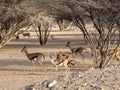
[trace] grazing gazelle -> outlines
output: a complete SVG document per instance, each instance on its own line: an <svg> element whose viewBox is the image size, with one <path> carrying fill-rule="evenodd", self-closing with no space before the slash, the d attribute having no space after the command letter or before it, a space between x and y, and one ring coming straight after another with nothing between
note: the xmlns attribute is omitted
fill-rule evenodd
<svg viewBox="0 0 120 90"><path fill-rule="evenodd" d="M43 59L45 59L45 55L44 54L40 52L36 53L28 53L26 46L25 45L21 51L22 52L24 52L27 57L31 62L34 67L34 60L37 60L41 67L43 66L42 58Z"/></svg>
<svg viewBox="0 0 120 90"><path fill-rule="evenodd" d="M80 64L75 60L69 60L67 65L74 66L78 66Z"/></svg>
<svg viewBox="0 0 120 90"><path fill-rule="evenodd" d="M57 58L65 59L69 59L74 56L73 55L71 52L70 52L60 52L57 54Z"/></svg>
<svg viewBox="0 0 120 90"><path fill-rule="evenodd" d="M74 58L76 58L74 57L78 54L82 57L83 61L84 64L84 56L83 51L86 50L86 49L82 47L73 48L71 47L71 43L72 42L68 41L66 47L70 47L68 48L70 49L72 53Z"/></svg>
<svg viewBox="0 0 120 90"><path fill-rule="evenodd" d="M54 59L53 56L50 56L52 63L56 68L57 76L58 74L58 67L64 65L66 70L66 74L68 74L68 59L58 58Z"/></svg>

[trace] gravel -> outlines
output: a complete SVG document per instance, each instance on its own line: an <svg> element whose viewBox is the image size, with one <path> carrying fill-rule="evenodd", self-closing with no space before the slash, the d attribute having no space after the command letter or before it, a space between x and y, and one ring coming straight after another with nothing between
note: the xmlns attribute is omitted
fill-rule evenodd
<svg viewBox="0 0 120 90"><path fill-rule="evenodd" d="M67 75L61 75L57 77L49 79L50 80L46 80L42 82L36 83L32 85L28 86L25 87L25 90L120 90L120 66L116 67L110 66L112 67L108 67L103 69L93 69L93 68L83 72L74 73L70 73L72 74L65 76Z"/></svg>

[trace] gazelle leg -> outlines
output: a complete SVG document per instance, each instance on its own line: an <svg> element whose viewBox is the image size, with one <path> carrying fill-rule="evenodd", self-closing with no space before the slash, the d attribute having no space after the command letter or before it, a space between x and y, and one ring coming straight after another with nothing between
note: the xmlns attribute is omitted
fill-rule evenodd
<svg viewBox="0 0 120 90"><path fill-rule="evenodd" d="M35 61L31 60L32 65L34 68L34 62ZM31 72L33 70L32 66L31 68Z"/></svg>
<svg viewBox="0 0 120 90"><path fill-rule="evenodd" d="M66 60L65 62L64 60L64 64L66 71L66 76L68 76L68 71L69 73L68 69L68 67L67 63L68 65L68 60Z"/></svg>
<svg viewBox="0 0 120 90"><path fill-rule="evenodd" d="M80 53L81 57L82 57L83 63L84 65L84 54L82 53Z"/></svg>
<svg viewBox="0 0 120 90"><path fill-rule="evenodd" d="M118 63L116 63L115 67L117 67L120 62L120 56L119 55L115 55L116 60L117 58Z"/></svg>
<svg viewBox="0 0 120 90"><path fill-rule="evenodd" d="M119 55L115 55L115 56L118 62L119 60L120 62L120 56Z"/></svg>
<svg viewBox="0 0 120 90"><path fill-rule="evenodd" d="M65 65L66 71L66 76L65 80L69 80L68 73L69 75L69 68L66 66Z"/></svg>
<svg viewBox="0 0 120 90"><path fill-rule="evenodd" d="M75 53L71 53L73 54L73 61L75 58Z"/></svg>
<svg viewBox="0 0 120 90"><path fill-rule="evenodd" d="M31 62L34 67L34 61L32 60Z"/></svg>
<svg viewBox="0 0 120 90"><path fill-rule="evenodd" d="M67 66L66 69L66 74L68 77L69 70Z"/></svg>
<svg viewBox="0 0 120 90"><path fill-rule="evenodd" d="M56 73L58 77L58 66L56 66L55 71L55 75Z"/></svg>
<svg viewBox="0 0 120 90"><path fill-rule="evenodd" d="M38 56L37 60L40 66L40 70L43 70L43 64L41 60L41 58L40 60Z"/></svg>

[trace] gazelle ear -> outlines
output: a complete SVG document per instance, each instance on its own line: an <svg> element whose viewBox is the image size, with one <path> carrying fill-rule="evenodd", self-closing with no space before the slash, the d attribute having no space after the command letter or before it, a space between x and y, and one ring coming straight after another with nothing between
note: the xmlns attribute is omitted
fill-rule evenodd
<svg viewBox="0 0 120 90"><path fill-rule="evenodd" d="M50 59L53 59L53 56L51 55L49 55Z"/></svg>
<svg viewBox="0 0 120 90"><path fill-rule="evenodd" d="M21 51L22 53L25 47L24 45L23 48L22 47Z"/></svg>
<svg viewBox="0 0 120 90"><path fill-rule="evenodd" d="M22 53L23 51L26 47L26 45L24 45L21 51Z"/></svg>
<svg viewBox="0 0 120 90"><path fill-rule="evenodd" d="M66 47L67 47L72 43L70 41L67 41Z"/></svg>

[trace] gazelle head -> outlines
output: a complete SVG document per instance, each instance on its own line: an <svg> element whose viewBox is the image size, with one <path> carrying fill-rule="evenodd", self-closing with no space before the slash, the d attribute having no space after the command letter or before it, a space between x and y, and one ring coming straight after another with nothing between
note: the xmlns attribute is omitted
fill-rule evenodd
<svg viewBox="0 0 120 90"><path fill-rule="evenodd" d="M55 59L54 56L49 54L50 59L53 60Z"/></svg>
<svg viewBox="0 0 120 90"><path fill-rule="evenodd" d="M21 34L22 33L18 32L17 35Z"/></svg>
<svg viewBox="0 0 120 90"><path fill-rule="evenodd" d="M52 55L49 55L50 59L52 62L53 63L54 63L54 59L55 60Z"/></svg>
<svg viewBox="0 0 120 90"><path fill-rule="evenodd" d="M21 52L22 52L26 49L26 45L22 48Z"/></svg>
<svg viewBox="0 0 120 90"><path fill-rule="evenodd" d="M66 47L70 47L69 46L71 43L69 40L66 45Z"/></svg>

